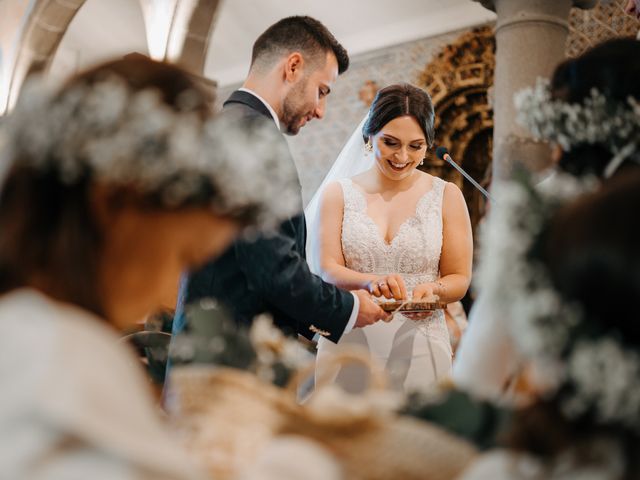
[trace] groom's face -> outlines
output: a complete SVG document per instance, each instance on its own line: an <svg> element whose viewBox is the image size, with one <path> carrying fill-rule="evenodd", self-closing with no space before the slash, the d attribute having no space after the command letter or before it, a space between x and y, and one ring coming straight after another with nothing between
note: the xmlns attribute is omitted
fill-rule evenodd
<svg viewBox="0 0 640 480"><path fill-rule="evenodd" d="M281 123L286 134L296 135L303 126L314 118L323 119L326 107L326 99L338 75L338 64L333 52L327 52L324 63L320 62L316 65L310 64L304 68L308 69L292 87L284 99Z"/></svg>

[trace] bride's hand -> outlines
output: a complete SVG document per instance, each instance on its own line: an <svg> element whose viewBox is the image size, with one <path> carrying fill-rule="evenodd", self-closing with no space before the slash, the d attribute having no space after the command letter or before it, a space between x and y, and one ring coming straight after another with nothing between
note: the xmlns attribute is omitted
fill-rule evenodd
<svg viewBox="0 0 640 480"><path fill-rule="evenodd" d="M403 300L407 298L407 290L403 278L397 274L390 274L376 277L375 279L369 282L368 289L371 294L377 297L383 296L388 299L393 298L397 300Z"/></svg>
<svg viewBox="0 0 640 480"><path fill-rule="evenodd" d="M437 301L439 299L440 287L436 282L431 282L427 283L416 285L411 298L414 300Z"/></svg>
<svg viewBox="0 0 640 480"><path fill-rule="evenodd" d="M415 287L412 294L412 299L414 300L437 301L439 298L436 292L439 292L439 285L434 282L428 282L430 283L420 284ZM431 311L427 311L425 312L420 312L404 313L403 315L413 320L423 320L432 316L433 312Z"/></svg>

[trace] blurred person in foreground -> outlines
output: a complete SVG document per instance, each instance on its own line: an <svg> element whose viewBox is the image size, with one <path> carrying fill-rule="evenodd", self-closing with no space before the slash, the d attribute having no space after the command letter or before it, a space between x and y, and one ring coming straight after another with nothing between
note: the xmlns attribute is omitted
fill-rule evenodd
<svg viewBox="0 0 640 480"><path fill-rule="evenodd" d="M640 215L640 171L617 177L600 188L596 182L563 174L554 180L554 188L536 192L528 185L514 182L504 187L509 197L494 211L493 230L510 228L512 240L500 249L501 255L487 258L483 267L489 293L502 289L505 281L513 291L496 306L511 314L512 321L508 328L512 335L515 349L526 364L526 372L531 388L527 404L515 410L498 437L501 448L482 455L462 478L466 480L485 479L560 479L589 478L603 480L631 480L640 476L640 463L637 454L640 450L640 325L637 320L637 299L640 294Z"/></svg>
<svg viewBox="0 0 640 480"><path fill-rule="evenodd" d="M516 97L520 122L530 130L535 137L551 142L554 160L553 172L564 172L577 178L591 176L606 184L612 177L622 176L640 169L640 117L637 106L640 99L640 42L632 39L614 39L595 46L577 58L566 60L556 68L549 83L539 81L536 87L524 91ZM517 401L528 393L520 381L523 364L515 347L512 332L508 327L514 319L496 307L496 299L485 294L486 280L481 274L475 278L475 286L479 294L469 317L469 326L461 341L453 368L454 383L460 388L483 398ZM481 258L487 257L486 249L509 242L512 233L506 230L486 238L481 248ZM538 188L553 184L554 173L543 172ZM497 183L494 187L497 200L491 211L501 203L501 185ZM510 297L511 285L503 282L503 290L496 297ZM486 224L491 225L491 213Z"/></svg>
<svg viewBox="0 0 640 480"><path fill-rule="evenodd" d="M295 171L279 164L277 148L259 162L242 146L247 140L242 132L222 131L210 114L208 97L185 72L173 66L139 57L109 62L74 77L56 91L36 81L26 85L14 111L2 123L1 163L4 167L0 197L0 347L3 359L0 369L0 430L2 434L0 461L3 478L184 479L202 477L186 455L171 439L159 420L137 358L126 344L118 342L119 334L155 309L177 285L180 271L195 267L223 251L245 227L272 228L295 211L298 185ZM272 188L255 189L251 180L256 176L271 180ZM222 138L234 155L221 147Z"/></svg>

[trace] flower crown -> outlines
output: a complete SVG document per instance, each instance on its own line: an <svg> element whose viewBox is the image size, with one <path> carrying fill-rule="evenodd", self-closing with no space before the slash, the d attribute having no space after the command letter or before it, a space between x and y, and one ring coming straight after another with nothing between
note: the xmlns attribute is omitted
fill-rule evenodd
<svg viewBox="0 0 640 480"><path fill-rule="evenodd" d="M580 180L567 174L557 174L535 187L528 181L506 181L497 193L501 201L493 207L488 223L482 231L481 242L483 257L475 280L486 292L495 314L506 320L518 350L527 361L535 378L548 387L551 394L561 388L560 404L564 415L571 419L593 413L595 421L601 424L620 424L640 432L640 356L636 352L624 347L614 333L595 338L584 335L582 328L586 320L579 305L569 303L553 288L547 267L531 255L540 234L558 208L581 194L592 190L598 182L592 178Z"/></svg>
<svg viewBox="0 0 640 480"><path fill-rule="evenodd" d="M569 103L552 97L548 80L538 78L535 86L521 90L514 97L518 123L529 130L538 139L555 142L566 151L580 144L600 144L608 147L614 156L605 170L605 177L612 175L622 162L639 151L640 133L640 105L636 99L629 97L625 103L609 100L595 88L590 91L590 95L581 103Z"/></svg>
<svg viewBox="0 0 640 480"><path fill-rule="evenodd" d="M28 81L13 112L3 120L0 132L0 163L6 170L19 166L55 171L63 183L72 184L87 176L94 180L120 186L131 187L142 193L156 195L165 206L179 206L194 200L210 201L212 210L219 214L249 216L250 222L259 227L272 227L301 210L299 180L294 166L284 160L283 142L279 142L268 129L255 126L249 130L214 119L203 121L193 109L195 92L184 91L178 101L182 107L178 112L163 103L157 90L151 88L133 92L119 76L113 75L97 83L78 86L58 92L46 86L40 78Z"/></svg>

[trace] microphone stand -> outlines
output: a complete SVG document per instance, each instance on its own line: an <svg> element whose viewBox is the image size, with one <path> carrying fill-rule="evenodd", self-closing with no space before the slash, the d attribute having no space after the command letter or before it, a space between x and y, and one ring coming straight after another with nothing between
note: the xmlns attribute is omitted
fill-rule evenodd
<svg viewBox="0 0 640 480"><path fill-rule="evenodd" d="M442 158L444 160L452 166L459 172L471 183L488 199L492 202L495 201L487 191L480 185L461 167L454 162L448 153L445 153Z"/></svg>

